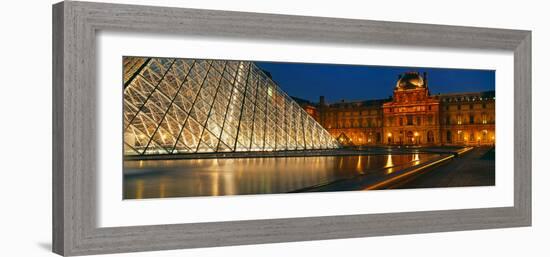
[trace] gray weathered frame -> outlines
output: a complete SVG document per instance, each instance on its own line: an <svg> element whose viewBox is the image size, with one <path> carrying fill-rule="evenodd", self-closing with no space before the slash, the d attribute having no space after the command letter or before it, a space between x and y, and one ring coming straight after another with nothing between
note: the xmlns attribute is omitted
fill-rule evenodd
<svg viewBox="0 0 550 257"><path fill-rule="evenodd" d="M174 8L66 1L53 5L53 251L62 255L77 255L250 244L435 232L527 226L531 225L531 31L450 26L265 14ZM95 34L100 30L182 34L189 35L311 42L330 42L353 44L376 44L514 51L514 157L514 207L508 207L382 214L374 214L204 223L102 228L96 226L96 100L96 52Z"/></svg>

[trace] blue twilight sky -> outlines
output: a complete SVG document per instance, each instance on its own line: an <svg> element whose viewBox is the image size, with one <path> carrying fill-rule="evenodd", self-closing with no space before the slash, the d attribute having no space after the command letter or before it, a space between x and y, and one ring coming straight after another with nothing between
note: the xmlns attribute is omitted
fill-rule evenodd
<svg viewBox="0 0 550 257"><path fill-rule="evenodd" d="M446 93L459 93L495 90L495 70L479 70L432 68L348 65L292 63L254 62L261 68L271 73L274 81L289 95L315 102L319 102L319 96L324 95L327 103L333 103L345 99L346 101L388 98L393 92L399 74L410 71L424 72L428 73L428 84L431 94Z"/></svg>

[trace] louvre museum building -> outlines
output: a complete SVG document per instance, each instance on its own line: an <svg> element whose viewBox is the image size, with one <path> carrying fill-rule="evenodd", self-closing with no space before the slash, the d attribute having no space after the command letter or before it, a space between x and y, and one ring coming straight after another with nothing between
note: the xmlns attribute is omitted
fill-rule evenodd
<svg viewBox="0 0 550 257"><path fill-rule="evenodd" d="M490 145L495 145L495 91L452 94L430 94L426 73L408 72L399 76L394 87L393 96L387 99L348 102L343 100L337 103L326 103L321 95L319 103L314 104L303 100L298 100L308 113L314 117L341 145Z"/></svg>
<svg viewBox="0 0 550 257"><path fill-rule="evenodd" d="M326 103L321 95L319 103L308 102L286 94L272 79L269 73L256 66L253 62L160 58L125 57L123 61L124 97L123 115L124 129L124 155L151 155L226 152L250 152L331 149L343 146L382 145L489 145L495 142L495 104L494 91L462 94L430 94L426 74L421 75L413 72L402 74L395 85L393 97L387 99L349 102Z"/></svg>

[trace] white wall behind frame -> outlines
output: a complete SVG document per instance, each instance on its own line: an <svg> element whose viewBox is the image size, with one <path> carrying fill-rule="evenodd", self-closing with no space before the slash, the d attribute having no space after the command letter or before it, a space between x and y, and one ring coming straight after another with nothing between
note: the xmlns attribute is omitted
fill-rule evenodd
<svg viewBox="0 0 550 257"><path fill-rule="evenodd" d="M533 224L532 228L522 228L396 236L229 247L121 254L108 256L155 256L201 257L228 256L250 257L311 256L328 257L358 254L380 256L457 256L549 256L547 237L550 233L550 208L548 203L550 174L547 167L549 139L547 129L550 125L547 113L550 108L548 78L548 59L550 55L550 28L548 24L548 4L544 1L481 1L477 0L447 1L424 0L410 1L356 1L346 0L332 1L296 0L260 1L234 0L189 0L185 1L171 1L187 7L322 16L460 25L512 28L533 30ZM2 29L1 60L2 79L0 104L2 145L0 149L2 210L0 214L0 237L3 243L0 249L0 256L57 256L48 250L51 245L51 169L51 5L55 1L24 0L20 1L9 1L3 4L0 18ZM29 145L40 146L40 154L35 154L35 148L29 149ZM22 68L31 63L37 68Z"/></svg>

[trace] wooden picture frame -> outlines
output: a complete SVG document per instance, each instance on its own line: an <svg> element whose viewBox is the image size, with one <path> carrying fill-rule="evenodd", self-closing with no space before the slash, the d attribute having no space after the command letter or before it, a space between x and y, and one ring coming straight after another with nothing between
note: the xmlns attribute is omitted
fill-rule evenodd
<svg viewBox="0 0 550 257"><path fill-rule="evenodd" d="M205 10L67 1L53 5L53 251L62 255L79 255L267 243L359 237L497 228L531 226L531 31L372 21ZM327 42L365 45L372 44L514 51L514 206L509 207L334 216L182 224L97 228L96 188L97 184L96 163L96 78L96 32L100 30L135 32L156 32L191 35L313 42Z"/></svg>

